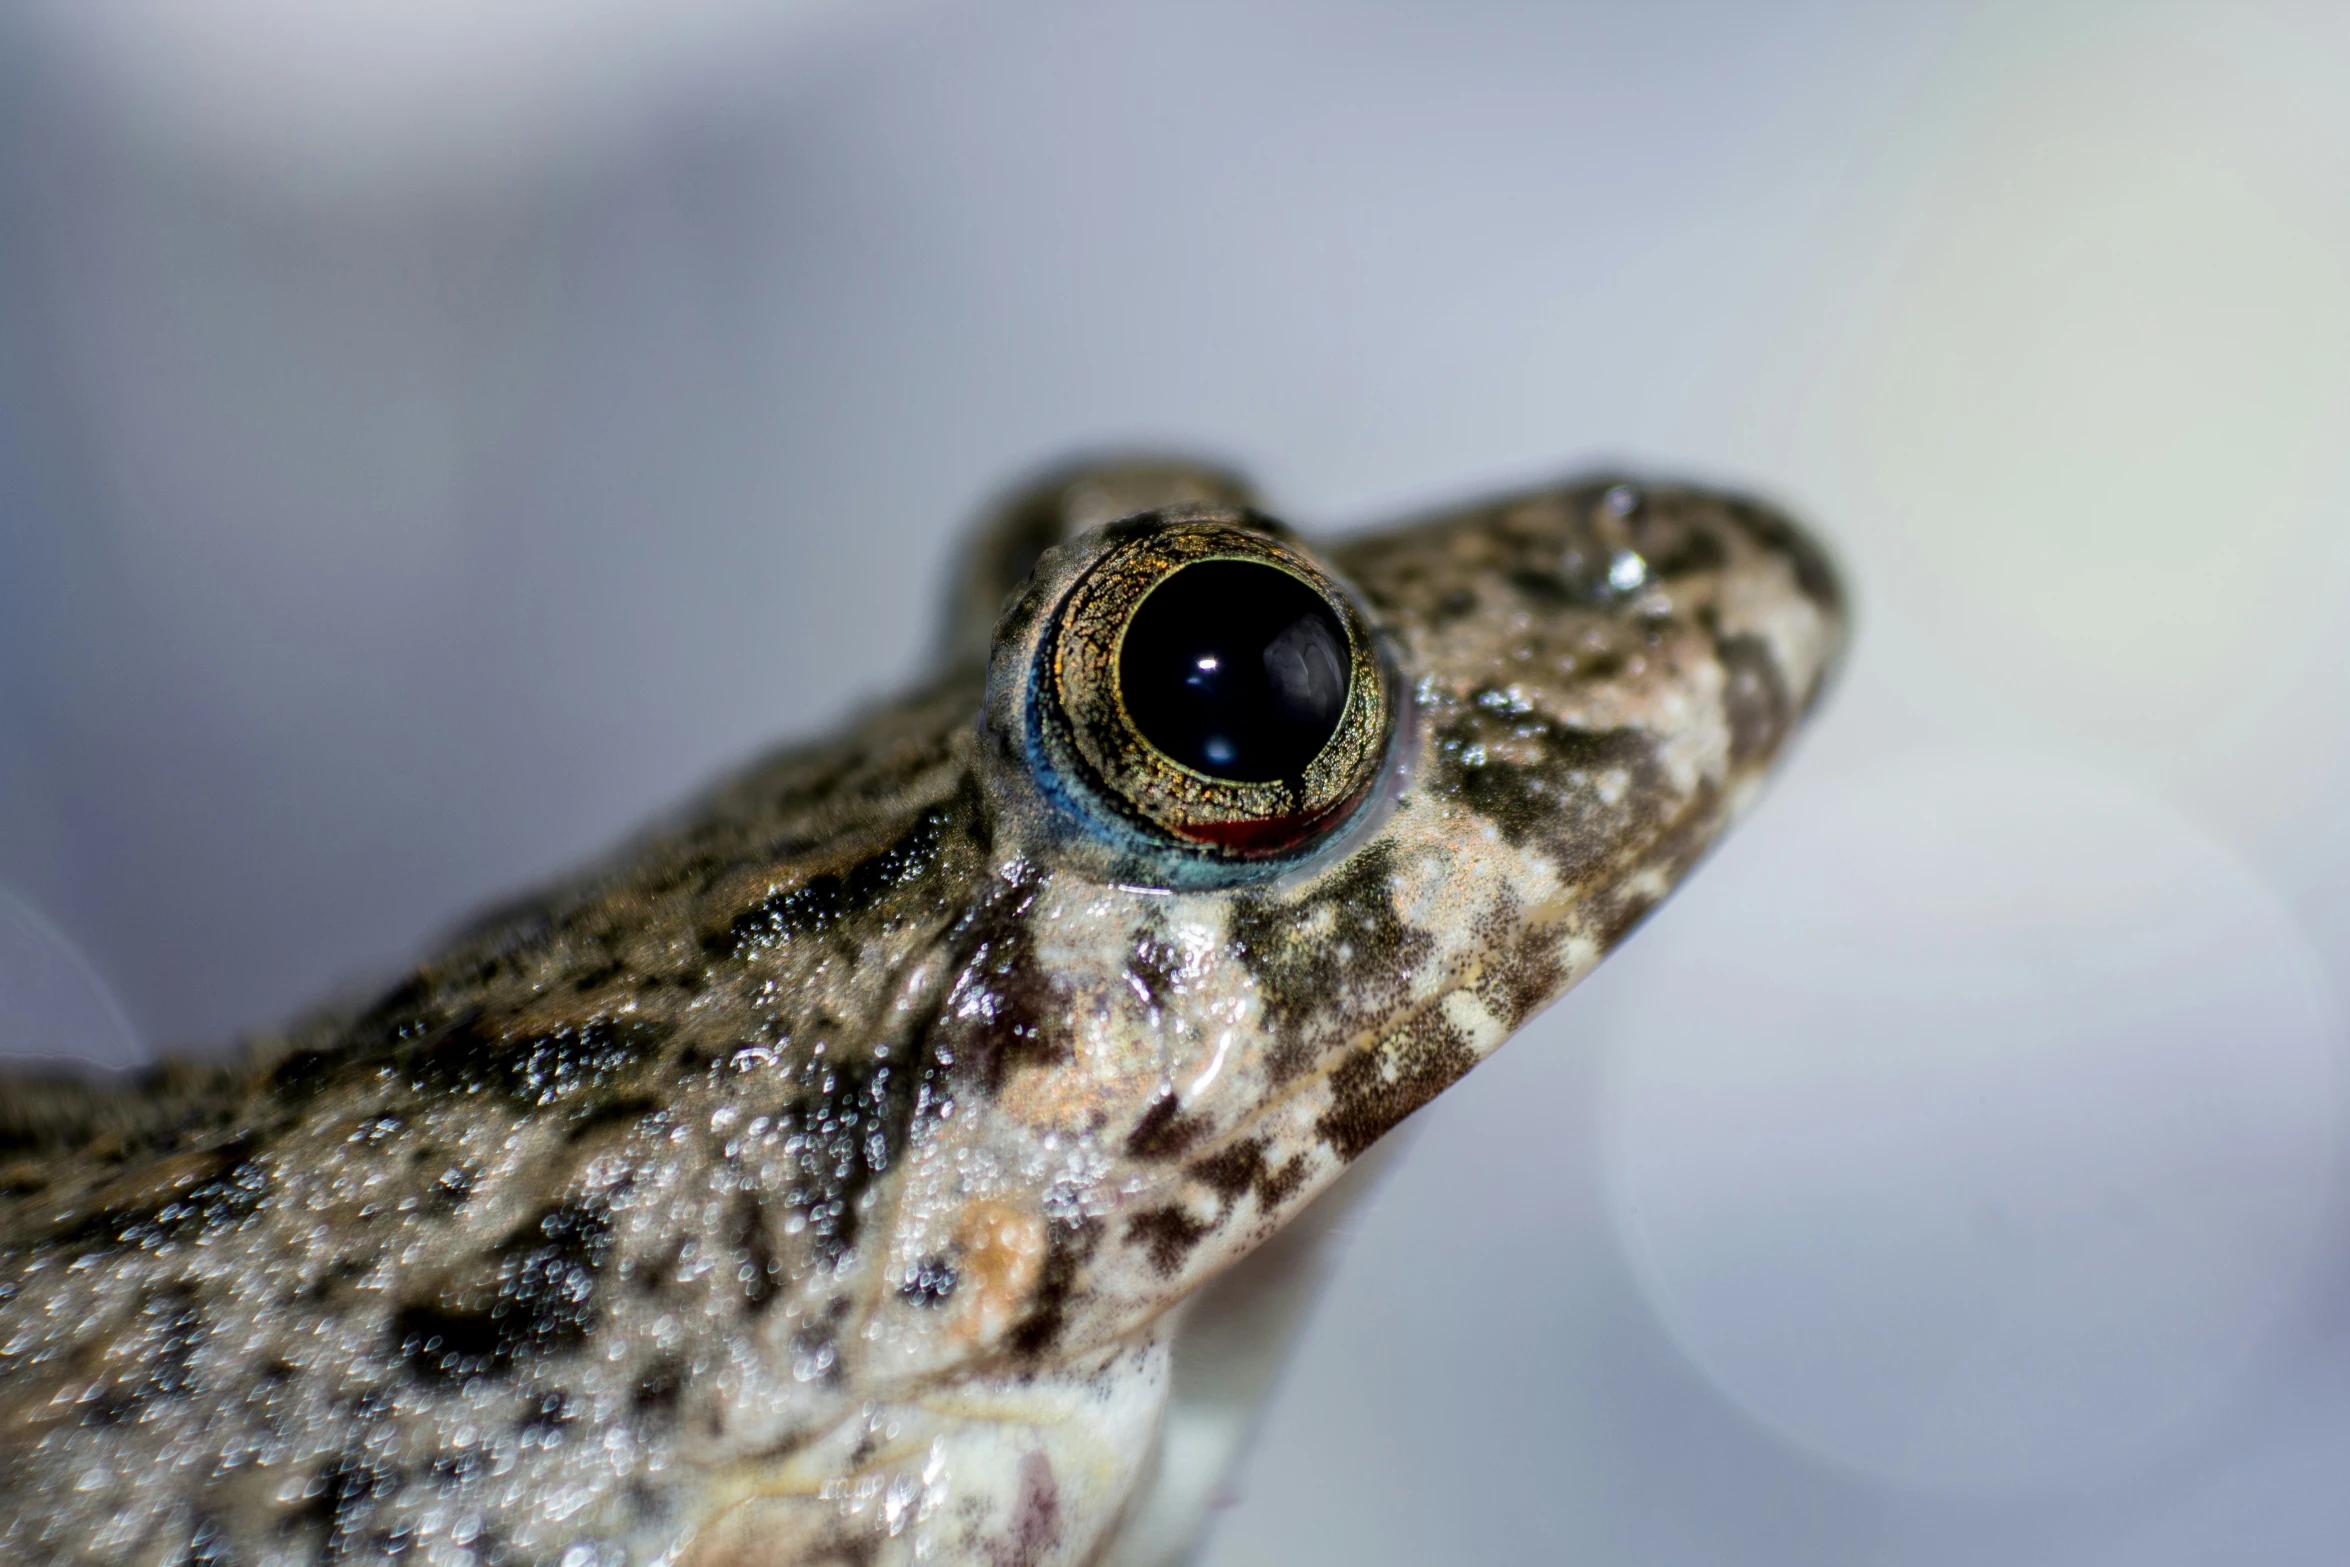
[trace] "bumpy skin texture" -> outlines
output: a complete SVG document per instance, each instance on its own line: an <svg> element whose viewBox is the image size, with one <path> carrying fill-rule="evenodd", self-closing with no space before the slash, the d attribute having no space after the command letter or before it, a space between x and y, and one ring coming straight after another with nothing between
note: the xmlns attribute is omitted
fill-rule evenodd
<svg viewBox="0 0 2350 1567"><path fill-rule="evenodd" d="M978 545L941 679L826 743L760 765L595 876L482 923L369 1008L260 1045L235 1069L175 1068L132 1090L9 1082L0 1116L0 1561L217 1567L361 1561L763 1567L822 1562L1047 1567L1096 1559L1148 1454L1166 1384L1168 1310L1278 1227L1365 1149L1588 971L1705 851L1816 698L1840 641L1839 591L1822 556L1774 512L1711 492L1594 481L1430 518L1320 552L1382 630L1403 699L1384 798L1337 842L1281 876L1172 890L1114 876L1033 800L1019 752L982 717L988 613L1052 543L1144 505L1241 500L1229 476L1165 464L1064 474L1004 508ZM1054 606L1034 588L1002 625L997 681Z"/></svg>

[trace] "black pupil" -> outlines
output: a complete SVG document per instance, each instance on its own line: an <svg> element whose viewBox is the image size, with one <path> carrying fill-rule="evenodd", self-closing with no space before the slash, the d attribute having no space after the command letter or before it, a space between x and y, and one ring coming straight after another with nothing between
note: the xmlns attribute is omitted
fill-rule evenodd
<svg viewBox="0 0 2350 1567"><path fill-rule="evenodd" d="M1145 739L1168 757L1203 774L1237 783L1294 779L1321 751L1338 728L1349 685L1346 631L1328 604L1304 582L1275 567L1242 560L1210 560L1179 568L1146 595L1128 624L1119 658L1120 690L1127 712Z"/></svg>

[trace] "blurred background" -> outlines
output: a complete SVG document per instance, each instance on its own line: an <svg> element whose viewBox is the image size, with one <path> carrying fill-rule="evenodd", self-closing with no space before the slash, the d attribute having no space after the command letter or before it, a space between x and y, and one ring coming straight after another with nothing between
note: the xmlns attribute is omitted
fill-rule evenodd
<svg viewBox="0 0 2350 1567"><path fill-rule="evenodd" d="M0 15L0 1052L127 1063L228 1038L398 962L470 904L563 869L736 759L906 681L935 638L949 539L981 498L1037 462L1103 443L1194 449L1244 465L1293 521L1338 529L1607 461L1760 487L1819 523L1857 587L1859 639L1835 702L1758 816L1614 963L1431 1109L1356 1232L1208 1542L1208 1563L2338 1564L2350 1531L2350 1216L2340 1199L2350 886L2350 10L2319 4L754 3L750 0L20 0Z"/></svg>

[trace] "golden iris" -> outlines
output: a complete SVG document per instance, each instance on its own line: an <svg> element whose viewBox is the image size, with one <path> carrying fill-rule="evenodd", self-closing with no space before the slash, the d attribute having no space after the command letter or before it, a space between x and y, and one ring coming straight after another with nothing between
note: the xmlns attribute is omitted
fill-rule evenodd
<svg viewBox="0 0 2350 1567"><path fill-rule="evenodd" d="M1392 688L1368 623L1347 592L1299 547L1247 513L1128 524L1068 592L1047 645L1045 743L1057 762L1077 763L1128 816L1217 858L1258 859L1292 853L1345 822L1366 801L1379 776L1393 710Z"/></svg>

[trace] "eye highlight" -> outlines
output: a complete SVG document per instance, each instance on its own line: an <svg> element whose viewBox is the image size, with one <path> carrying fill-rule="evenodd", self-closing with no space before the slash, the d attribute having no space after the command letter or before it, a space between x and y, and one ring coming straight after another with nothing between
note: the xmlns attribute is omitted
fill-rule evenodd
<svg viewBox="0 0 2350 1567"><path fill-rule="evenodd" d="M1305 852L1355 818L1381 776L1393 724L1394 688L1370 625L1347 591L1275 525L1248 513L1144 515L1079 543L1060 583L1048 585L1024 689L1028 763L1046 797L1077 807L1113 838L1163 861L1169 853L1206 865L1276 864Z"/></svg>

